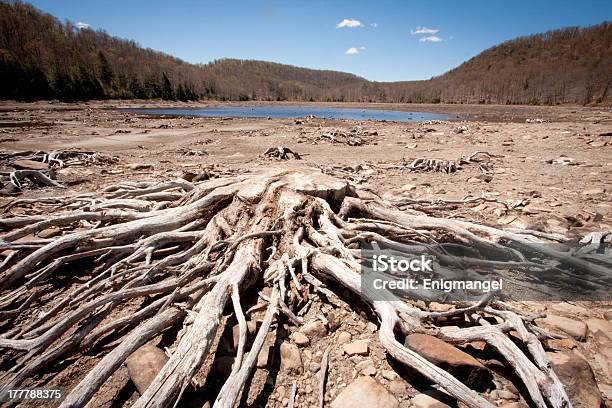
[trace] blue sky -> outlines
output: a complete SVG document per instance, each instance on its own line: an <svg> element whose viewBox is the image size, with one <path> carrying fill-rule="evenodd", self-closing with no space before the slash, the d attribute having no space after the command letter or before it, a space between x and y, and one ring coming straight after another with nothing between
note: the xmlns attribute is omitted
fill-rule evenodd
<svg viewBox="0 0 612 408"><path fill-rule="evenodd" d="M310 0L296 1L266 0L262 1L116 0L95 1L81 0L35 0L31 4L62 19L89 24L94 29L103 29L113 35L134 40L143 46L168 53L190 62L206 62L225 57L273 61L305 67L350 72L372 80L385 81L424 79L443 73L491 46L515 37L572 25L584 26L612 20L612 1L545 1L541 0L517 1L478 0L466 1L328 1Z"/></svg>

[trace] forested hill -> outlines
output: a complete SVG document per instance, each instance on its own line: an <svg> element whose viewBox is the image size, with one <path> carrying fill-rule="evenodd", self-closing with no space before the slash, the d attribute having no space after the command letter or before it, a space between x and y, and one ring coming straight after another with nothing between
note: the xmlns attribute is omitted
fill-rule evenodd
<svg viewBox="0 0 612 408"><path fill-rule="evenodd" d="M202 65L190 64L166 54L142 48L134 42L113 37L104 32L78 28L70 23L62 23L54 17L22 2L0 0L0 99L36 100L41 99L84 100L89 99L126 98L186 100L200 99L330 101L493 103L549 104L564 103L611 103L612 67L612 24L606 23L587 28L568 28L513 40L489 49L447 73L429 80L386 83L368 81L355 75L332 71L315 70L268 62L225 59Z"/></svg>

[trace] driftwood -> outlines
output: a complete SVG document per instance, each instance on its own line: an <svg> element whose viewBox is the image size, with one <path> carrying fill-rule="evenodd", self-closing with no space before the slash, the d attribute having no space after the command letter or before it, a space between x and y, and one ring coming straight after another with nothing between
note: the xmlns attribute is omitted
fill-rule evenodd
<svg viewBox="0 0 612 408"><path fill-rule="evenodd" d="M494 155L483 151L478 151L466 157L461 157L456 160L435 159L427 158L418 158L412 161L408 166L411 171L420 172L437 172L452 173L461 169L463 164L464 165L475 163L477 164L481 172L485 173L491 171L493 165L487 160L483 159L484 155L486 158L499 157L503 156Z"/></svg>
<svg viewBox="0 0 612 408"><path fill-rule="evenodd" d="M0 339L2 360L14 362L0 377L0 389L17 388L59 361L78 356L97 344L106 344L105 354L74 389L68 390L61 407L83 407L103 384L137 348L172 327L182 326L167 363L136 402L135 407L171 406L177 402L208 355L214 353L214 338L223 327L223 314L230 301L240 327L240 339L234 367L214 402L217 407L234 407L255 366L257 356L275 317L286 305L287 287L309 286L333 302L337 295L322 283L330 280L367 302L380 319L379 341L389 354L439 386L442 390L470 407L494 407L492 403L447 372L405 346L397 338L398 331L406 334L426 331L453 345L483 340L505 357L525 386L529 399L538 407L571 407L566 393L550 365L540 341L544 333L529 316L492 297L461 305L447 313L419 309L388 291L383 302L361 288L357 246L373 242L409 246L449 263L461 261L464 265L494 267L506 262L529 273L535 265L525 261L517 247L540 254L542 258L570 262L594 273L608 273L609 269L579 257L572 258L545 245L546 237L515 233L474 223L407 213L378 199L360 200L350 184L314 170L287 170L263 174L214 179L196 184L183 180L164 182L122 182L94 194L46 199L48 214L0 219L2 253L0 263L0 311L5 322ZM272 287L265 316L250 350L246 350L244 317L240 295L248 290L259 290L254 282ZM468 254L459 259L428 244L433 233L449 242L462 242L473 248L507 254L508 261L485 260ZM436 324L437 319L454 315L469 317L473 326L443 333ZM26 243L17 240L51 227L62 228L62 234L54 238ZM145 298L151 300L133 313L119 314L126 303ZM327 351L321 364L319 407L325 391ZM66 273L79 279L75 286L54 286ZM36 294L53 286L56 291L51 300L43 302ZM35 205L36 199L13 202L12 208ZM499 323L487 324L482 318L485 314L497 316ZM521 349L507 336L510 331L525 346Z"/></svg>
<svg viewBox="0 0 612 408"><path fill-rule="evenodd" d="M86 166L94 164L105 164L116 163L119 159L110 156L92 151L60 150L47 153L42 151L20 151L8 152L4 151L0 152L0 162L5 162L6 165L16 168L17 170L8 173L8 183L0 192L0 194L13 194L18 193L24 189L27 183L35 187L49 187L64 188L62 184L55 180L55 169L71 166ZM23 168L19 166L18 160L36 162L35 164L42 165L34 168Z"/></svg>
<svg viewBox="0 0 612 408"><path fill-rule="evenodd" d="M269 158L274 158L280 160L288 160L292 157L297 160L301 160L301 155L297 153L286 147L278 146L280 147L273 147L266 150L262 155Z"/></svg>

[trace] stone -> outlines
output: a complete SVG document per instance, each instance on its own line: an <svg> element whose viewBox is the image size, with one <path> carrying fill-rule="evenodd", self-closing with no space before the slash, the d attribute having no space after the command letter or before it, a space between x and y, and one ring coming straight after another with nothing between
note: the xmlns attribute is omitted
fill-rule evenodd
<svg viewBox="0 0 612 408"><path fill-rule="evenodd" d="M300 331L307 336L312 339L323 337L327 335L327 329L325 325L319 320L310 320L301 327Z"/></svg>
<svg viewBox="0 0 612 408"><path fill-rule="evenodd" d="M368 355L369 347L367 341L354 341L343 345L343 352L350 356L357 355Z"/></svg>
<svg viewBox="0 0 612 408"><path fill-rule="evenodd" d="M248 339L252 337L255 333L257 328L257 323L254 321L250 320L246 322L247 328L247 342L248 344ZM239 340L240 329L238 324L235 324L232 329L233 341L234 349L237 349Z"/></svg>
<svg viewBox="0 0 612 408"><path fill-rule="evenodd" d="M366 326L367 331L371 333L375 333L377 331L377 327L376 324L372 323L373 322L368 322Z"/></svg>
<svg viewBox="0 0 612 408"><path fill-rule="evenodd" d="M147 164L137 163L135 164L128 164L127 167L131 170L149 170L153 169L153 165L151 164Z"/></svg>
<svg viewBox="0 0 612 408"><path fill-rule="evenodd" d="M522 402L511 402L501 405L500 404L500 408L529 408L529 407L526 403Z"/></svg>
<svg viewBox="0 0 612 408"><path fill-rule="evenodd" d="M359 372L360 372L364 369L369 366L373 366L373 362L369 359L367 359L356 364L355 369Z"/></svg>
<svg viewBox="0 0 612 408"><path fill-rule="evenodd" d="M554 350L565 350L572 349L576 347L576 343L571 339L568 338L564 339L551 339L547 341L548 347Z"/></svg>
<svg viewBox="0 0 612 408"><path fill-rule="evenodd" d="M404 191L411 191L416 190L417 186L412 184L406 184L401 187L401 189Z"/></svg>
<svg viewBox="0 0 612 408"><path fill-rule="evenodd" d="M443 369L448 371L470 387L480 391L485 390L490 388L492 383L492 374L486 367L473 357L454 346L447 343L435 337L424 334L411 334L405 338L405 346L415 351L428 360Z"/></svg>
<svg viewBox="0 0 612 408"><path fill-rule="evenodd" d="M377 381L373 378L368 376L363 376L357 378L352 382L335 398L331 404L331 408L345 408L366 407L389 408L398 408L399 404L398 400Z"/></svg>
<svg viewBox="0 0 612 408"><path fill-rule="evenodd" d="M583 322L560 316L552 315L548 315L546 318L540 319L545 324L556 328L564 332L579 341L583 341L586 339L587 331L587 326Z"/></svg>
<svg viewBox="0 0 612 408"><path fill-rule="evenodd" d="M139 393L142 395L168 360L168 356L162 350L155 346L147 344L139 348L127 358L126 363L129 376Z"/></svg>
<svg viewBox="0 0 612 408"><path fill-rule="evenodd" d="M391 370L382 370L381 372L381 376L386 379L390 381L398 380L399 376L395 371Z"/></svg>
<svg viewBox="0 0 612 408"><path fill-rule="evenodd" d="M515 401L519 400L518 396L512 392L507 390L495 390L490 394L491 398L495 400L500 399L504 400Z"/></svg>
<svg viewBox="0 0 612 408"><path fill-rule="evenodd" d="M302 368L302 364L300 352L297 346L288 342L283 342L280 347L281 369L282 370L297 372L301 372Z"/></svg>
<svg viewBox="0 0 612 408"><path fill-rule="evenodd" d="M612 310L607 310L609 311L604 312L603 316L606 320L611 321L612 321Z"/></svg>
<svg viewBox="0 0 612 408"><path fill-rule="evenodd" d="M612 324L608 320L600 319L588 319L586 322L589 334L595 337L602 336L609 338L607 339L612 339Z"/></svg>
<svg viewBox="0 0 612 408"><path fill-rule="evenodd" d="M18 170L49 170L49 167L47 163L43 163L38 161L23 159L18 159L12 162L12 167Z"/></svg>
<svg viewBox="0 0 612 408"><path fill-rule="evenodd" d="M602 397L598 388L592 369L586 360L574 352L567 351L563 352L547 352L553 368L562 383L564 384L570 400L575 408L599 408L602 404Z"/></svg>
<svg viewBox="0 0 612 408"><path fill-rule="evenodd" d="M421 393L414 396L411 400L412 405L416 408L449 408L449 406L426 394Z"/></svg>
<svg viewBox="0 0 612 408"><path fill-rule="evenodd" d="M294 343L299 346L305 346L309 344L310 342L309 338L304 334L300 332L294 332L290 337L293 342Z"/></svg>
<svg viewBox="0 0 612 408"><path fill-rule="evenodd" d="M375 367L372 365L370 365L361 370L361 374L367 376L375 376L377 372Z"/></svg>
<svg viewBox="0 0 612 408"><path fill-rule="evenodd" d="M257 364L256 362L258 368L267 368L270 363L270 358L272 354L271 351L273 349L275 341L275 333L270 331L267 335L260 351L258 355Z"/></svg>
<svg viewBox="0 0 612 408"><path fill-rule="evenodd" d="M392 380L388 385L389 390L395 395L402 394L406 393L407 389L406 383L404 381L400 380Z"/></svg>
<svg viewBox="0 0 612 408"><path fill-rule="evenodd" d="M448 304L444 304L436 302L430 302L429 305L429 309L434 312L445 312L455 308L453 307L455 306Z"/></svg>
<svg viewBox="0 0 612 408"><path fill-rule="evenodd" d="M45 229L37 233L38 238L47 239L51 238L56 237L62 234L62 232L59 228L55 228L53 227L51 228Z"/></svg>
<svg viewBox="0 0 612 408"><path fill-rule="evenodd" d="M587 314L588 310L581 306L575 305L565 302L556 303L551 306L552 309L558 312L572 315L581 314Z"/></svg>
<svg viewBox="0 0 612 408"><path fill-rule="evenodd" d="M604 193L605 191L604 189L598 188L591 188L593 189L588 189L583 191L582 194L585 195L599 195Z"/></svg>
<svg viewBox="0 0 612 408"><path fill-rule="evenodd" d="M350 333L343 331L339 333L337 339L337 343L338 345L342 345L350 341L351 341L352 337Z"/></svg>

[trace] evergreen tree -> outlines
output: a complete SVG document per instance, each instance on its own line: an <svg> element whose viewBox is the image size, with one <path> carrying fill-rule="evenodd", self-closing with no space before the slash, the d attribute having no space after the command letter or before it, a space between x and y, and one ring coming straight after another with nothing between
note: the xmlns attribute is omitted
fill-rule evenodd
<svg viewBox="0 0 612 408"><path fill-rule="evenodd" d="M162 99L167 100L175 100L175 97L171 83L169 79L165 73L163 73L162 80L161 95Z"/></svg>

